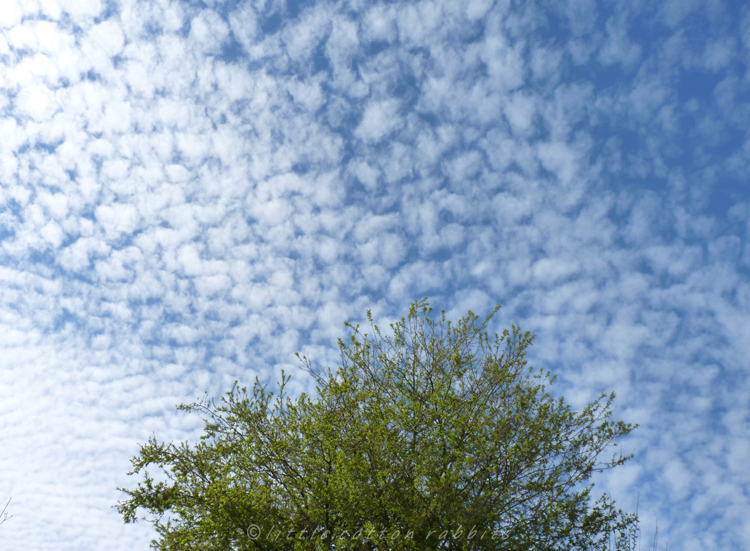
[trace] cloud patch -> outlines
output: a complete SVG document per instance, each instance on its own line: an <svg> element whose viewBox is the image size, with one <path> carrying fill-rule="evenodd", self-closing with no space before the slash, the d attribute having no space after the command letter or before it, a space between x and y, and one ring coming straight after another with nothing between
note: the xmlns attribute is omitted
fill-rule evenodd
<svg viewBox="0 0 750 551"><path fill-rule="evenodd" d="M521 5L483 0L373 3L241 4L89 1L21 3L9 0L0 11L0 386L0 416L6 423L0 461L0 487L13 496L14 519L2 526L6 546L82 550L143 548L153 535L147 526L124 526L110 508L127 481L128 459L151 433L174 441L197 437L199 424L173 412L175 403L225 391L234 380L269 379L282 367L291 369L298 349L322 364L333 365L344 320L358 321L368 308L383 322L400 317L412 299L428 296L454 316L470 308L482 315L501 302L497 328L515 323L538 334L529 360L558 374L557 390L578 407L602 391L617 390L621 417L642 424L625 446L637 455L627 470L597 482L629 510L639 501L646 535L656 514L674 547L747 549L743 514L750 506L750 488L741 468L748 428L747 321L750 317L747 173L746 68L736 61L748 45L745 13L732 22L698 2L671 2L657 8L636 4L609 10L591 1ZM314 390L301 374L294 389Z"/></svg>

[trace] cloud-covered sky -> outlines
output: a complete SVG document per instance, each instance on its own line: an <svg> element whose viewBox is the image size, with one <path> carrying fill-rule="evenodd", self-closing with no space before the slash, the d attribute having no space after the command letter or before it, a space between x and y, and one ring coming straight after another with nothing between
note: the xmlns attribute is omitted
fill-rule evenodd
<svg viewBox="0 0 750 551"><path fill-rule="evenodd" d="M657 519L661 544L688 551L750 549L750 183L750 6L738 0L522 0L330 1L2 0L0 11L0 502L12 496L11 519L0 528L2 550L92 551L146 549L153 534L148 524L124 525L112 506L135 481L128 478L129 460L152 433L163 440L196 438L201 421L175 412L174 405L227 390L234 381L275 380L282 368L293 373L297 391L309 388L292 353L300 350L321 364L334 365L344 320L360 321L368 308L379 321L402 316L411 301L425 296L455 319L470 308L482 315L501 302L497 329L514 323L537 334L531 360L558 375L557 390L578 407L602 391L616 390L617 417L642 425L624 445L636 458L599 482L627 510L638 506L649 541Z"/></svg>

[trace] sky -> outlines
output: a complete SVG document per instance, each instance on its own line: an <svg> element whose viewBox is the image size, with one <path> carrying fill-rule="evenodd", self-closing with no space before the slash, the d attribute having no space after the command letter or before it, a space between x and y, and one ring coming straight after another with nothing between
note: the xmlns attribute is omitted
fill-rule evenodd
<svg viewBox="0 0 750 551"><path fill-rule="evenodd" d="M196 440L202 423L174 406L227 391L235 380L250 385L256 376L272 385L283 369L292 376L293 393L312 388L293 353L300 350L318 364L335 366L345 321L362 321L368 308L382 325L405 314L410 303L425 296L454 321L470 309L483 316L500 302L492 330L515 324L537 335L528 360L558 376L553 389L578 408L605 391L616 391L615 417L641 425L621 446L635 458L598 480L596 490L609 491L623 509L640 511L645 546L658 526L658 546L688 551L750 549L750 398L750 5L738 0L429 0L423 1L3 0L0 12L0 502L12 497L9 520L0 527L2 550L108 551L146 549L155 533L147 522L125 525L112 506L125 497L117 488L135 486L129 461L152 434L162 441Z"/></svg>

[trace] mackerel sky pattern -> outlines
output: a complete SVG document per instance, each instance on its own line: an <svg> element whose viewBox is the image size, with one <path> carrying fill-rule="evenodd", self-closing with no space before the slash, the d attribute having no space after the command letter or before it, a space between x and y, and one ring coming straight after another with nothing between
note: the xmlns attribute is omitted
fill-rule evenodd
<svg viewBox="0 0 750 551"><path fill-rule="evenodd" d="M471 309L482 316L501 302L492 330L516 324L538 335L528 360L558 376L554 389L578 408L604 391L617 391L617 417L641 425L621 446L636 457L626 466L596 482L628 510L639 508L649 542L658 518L660 549L750 551L750 377L750 186L750 5L730 0L523 0L334 1L2 0L0 11L0 498L14 516L0 528L0 547L11 550L100 551L146 549L153 534L149 524L124 525L114 509L133 456L152 433L163 440L197 439L201 421L175 412L175 404L225 392L235 380L276 382L282 368L293 375L293 392L314 390L293 356L299 350L320 365L335 365L344 321L360 322L368 308L384 327L421 296L454 319Z"/></svg>

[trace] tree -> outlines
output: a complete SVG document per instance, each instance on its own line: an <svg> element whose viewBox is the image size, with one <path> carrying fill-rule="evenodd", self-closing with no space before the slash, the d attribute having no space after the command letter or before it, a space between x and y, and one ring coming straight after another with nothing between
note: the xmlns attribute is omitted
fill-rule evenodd
<svg viewBox="0 0 750 551"><path fill-rule="evenodd" d="M316 371L304 355L301 365L316 379L317 396L289 397L285 387L290 379L283 372L276 396L256 379L251 393L235 384L219 402L205 398L177 409L201 415L206 424L200 443L163 443L152 437L133 460L133 474L144 479L116 506L126 522L137 521L139 510L145 510L159 535L152 547L162 550L434 550L585 550L633 547L638 517L618 510L609 496L592 497L591 474L621 465L631 456L614 455L603 461L602 454L635 427L610 419L613 394L603 395L577 413L562 399L554 399L546 387L555 380L543 371L534 371L523 358L534 337L514 326L491 339L486 330L494 312L481 323L471 311L455 325L435 315L425 299L414 303L406 317L391 325L392 335L384 335L367 312L373 334L362 333L359 326L346 325L352 332L349 342L339 341L342 361L336 370ZM159 469L159 480L147 472L149 466Z"/></svg>
<svg viewBox="0 0 750 551"><path fill-rule="evenodd" d="M10 517L7 512L7 508L12 498L9 498L8 502L5 505L0 513L0 525L1 525L9 519L12 518L12 514Z"/></svg>

